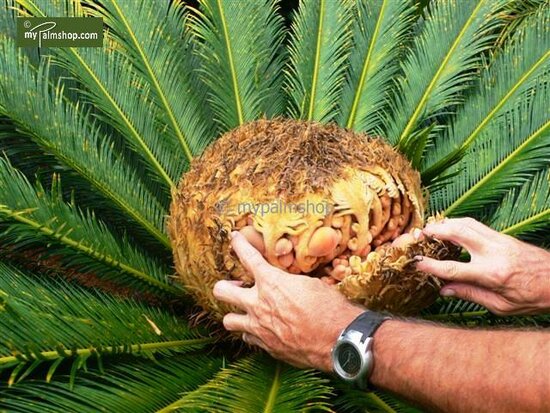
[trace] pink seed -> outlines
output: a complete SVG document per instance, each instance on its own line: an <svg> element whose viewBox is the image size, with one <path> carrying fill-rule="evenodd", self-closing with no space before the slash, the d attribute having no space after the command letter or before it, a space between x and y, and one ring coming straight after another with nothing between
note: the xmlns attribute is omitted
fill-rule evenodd
<svg viewBox="0 0 550 413"><path fill-rule="evenodd" d="M294 254L292 253L287 253L289 254L282 255L278 257L278 260L281 266L285 268L287 268L291 266L293 264L294 260Z"/></svg>
<svg viewBox="0 0 550 413"><path fill-rule="evenodd" d="M343 280L346 274L346 267L342 265L337 265L331 273L331 276L336 279L336 280L341 281Z"/></svg>
<svg viewBox="0 0 550 413"><path fill-rule="evenodd" d="M329 227L321 227L314 232L309 242L308 247L308 251L309 255L317 257L324 256L329 254L334 251L339 242L339 238L337 232L333 229Z"/></svg>
<svg viewBox="0 0 550 413"><path fill-rule="evenodd" d="M275 249L275 254L276 256L280 256L288 254L292 251L293 247L293 245L291 241L285 238L281 238L276 242Z"/></svg>

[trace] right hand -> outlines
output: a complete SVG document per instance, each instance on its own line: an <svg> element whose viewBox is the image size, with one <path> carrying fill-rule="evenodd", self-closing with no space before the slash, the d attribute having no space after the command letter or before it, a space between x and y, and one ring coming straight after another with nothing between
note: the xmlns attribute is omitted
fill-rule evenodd
<svg viewBox="0 0 550 413"><path fill-rule="evenodd" d="M447 282L440 292L444 296L454 296L483 305L491 312L500 315L544 313L550 311L550 252L520 241L512 237L498 232L471 218L461 218L457 219L448 219L427 225L422 232L428 236L452 242L463 247L470 253L471 261L466 263L454 261L441 261L424 256L416 265L417 270L431 273Z"/></svg>

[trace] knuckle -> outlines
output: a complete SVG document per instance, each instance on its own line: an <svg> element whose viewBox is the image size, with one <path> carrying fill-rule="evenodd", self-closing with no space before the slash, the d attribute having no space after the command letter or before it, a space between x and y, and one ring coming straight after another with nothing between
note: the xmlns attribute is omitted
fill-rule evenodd
<svg viewBox="0 0 550 413"><path fill-rule="evenodd" d="M506 315L513 311L513 309L511 305L505 301L497 300L497 301L491 304L490 309L494 314L501 315Z"/></svg>

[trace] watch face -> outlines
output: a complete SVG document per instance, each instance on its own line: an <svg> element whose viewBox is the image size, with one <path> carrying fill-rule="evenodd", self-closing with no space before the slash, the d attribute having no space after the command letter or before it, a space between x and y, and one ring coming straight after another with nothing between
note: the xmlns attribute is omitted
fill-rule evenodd
<svg viewBox="0 0 550 413"><path fill-rule="evenodd" d="M352 345L348 343L343 343L340 347L338 354L338 362L343 371L352 376L357 374L361 367L361 358L359 353L356 348Z"/></svg>

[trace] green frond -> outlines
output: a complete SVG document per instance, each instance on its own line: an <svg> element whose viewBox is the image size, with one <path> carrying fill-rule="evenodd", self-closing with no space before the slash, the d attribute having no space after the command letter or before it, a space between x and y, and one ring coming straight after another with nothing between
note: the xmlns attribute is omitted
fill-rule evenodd
<svg viewBox="0 0 550 413"><path fill-rule="evenodd" d="M402 150L413 147L409 141L419 129L435 121L435 116L452 111L462 100L461 94L468 88L475 77L480 63L481 54L492 46L502 21L498 16L498 12L502 8L503 0L442 0L430 3L428 14L414 39L411 52L403 62L403 76L399 79L394 105L386 128L388 138Z"/></svg>
<svg viewBox="0 0 550 413"><path fill-rule="evenodd" d="M471 302L458 299L451 299L439 298L436 302L426 309L421 312L421 317L428 320L438 321L455 320L453 321L464 320L468 320L472 318L484 316L488 311L481 305Z"/></svg>
<svg viewBox="0 0 550 413"><path fill-rule="evenodd" d="M320 378L316 372L309 370L299 370L272 359L264 355L254 355L240 360L221 371L212 380L193 391L184 394L181 399L161 410L157 413L165 413L174 411L191 412L200 411L233 413L238 412L279 413L329 410L327 401L331 393L331 389L326 385L327 380Z"/></svg>
<svg viewBox="0 0 550 413"><path fill-rule="evenodd" d="M528 181L520 188L516 188L512 190L506 195L497 209L491 219L491 227L502 232L513 236L525 238L532 240L533 235L540 233L547 241L550 228L550 167L538 173L532 180Z"/></svg>
<svg viewBox="0 0 550 413"><path fill-rule="evenodd" d="M195 62L192 56L193 45L190 34L183 29L183 8L181 2L149 1L137 3L131 0L107 0L97 4L89 5L86 12L98 17L103 17L104 21L112 30L112 34L123 48L122 52L131 60L149 86L151 97L158 107L165 137L178 143L189 163L215 135L208 104L205 104L204 90L197 78Z"/></svg>
<svg viewBox="0 0 550 413"><path fill-rule="evenodd" d="M51 364L48 376L64 361L72 362L74 369L82 368L89 358L100 361L105 356L116 357L127 355L152 358L155 354L169 354L201 348L214 340L200 335L198 331L190 330L185 323L164 311L128 300L115 299L107 295L90 292L59 279L40 279L24 274L0 261L0 325L2 336L0 343L0 370L13 369L8 382L12 384L23 375L28 375L41 364Z"/></svg>
<svg viewBox="0 0 550 413"><path fill-rule="evenodd" d="M61 262L67 266L78 268L82 271L96 274L100 277L112 280L117 283L143 291L148 290L155 293L181 295L182 291L170 285L167 279L168 269L142 252L134 248L123 239L120 240L107 230L104 224L91 213L83 213L73 205L63 202L59 179L54 178L51 193L47 193L40 185L33 187L24 176L4 159L0 159L0 222L6 226L5 234L11 248L22 248L27 249L32 245L40 244L48 246L47 255L57 255Z"/></svg>
<svg viewBox="0 0 550 413"><path fill-rule="evenodd" d="M535 86L539 78L550 71L550 34L548 30L550 23L550 9L546 10L527 19L523 23L497 57L483 73L480 80L476 86L476 93L472 95L458 112L450 127L442 137L435 141L435 147L431 148L425 157L422 175L424 181L430 181L461 158L474 141L502 115L513 108L520 99L525 99L525 93Z"/></svg>
<svg viewBox="0 0 550 413"><path fill-rule="evenodd" d="M353 40L347 78L343 87L338 123L342 126L360 131L365 131L381 135L380 126L388 115L387 109L388 94L394 84L394 79L400 70L399 59L404 50L404 45L409 39L415 16L415 6L408 0L379 0L368 2L357 0L354 11Z"/></svg>
<svg viewBox="0 0 550 413"><path fill-rule="evenodd" d="M30 137L45 150L82 177L98 192L124 214L135 221L145 231L167 247L170 245L165 232L164 219L166 211L122 159L114 155L111 141L79 106L66 101L61 87L51 86L48 81L49 64L44 60L36 71L29 63L27 58L15 48L14 42L6 38L0 38L0 113L10 119L17 125L20 132Z"/></svg>
<svg viewBox="0 0 550 413"><path fill-rule="evenodd" d="M504 44L509 38L513 36L518 27L523 24L524 21L534 15L541 12L548 7L548 0L509 0L505 7L504 12L506 15L507 23L504 29L500 34L499 38L497 41L497 45Z"/></svg>
<svg viewBox="0 0 550 413"><path fill-rule="evenodd" d="M512 188L519 186L531 178L533 174L547 165L550 158L550 123L546 104L550 98L550 84L543 80L532 89L526 99L520 100L514 109L499 118L498 122L492 123L472 145L468 153L456 167L460 173L451 178L446 185L432 194L430 205L432 211L444 211L447 216L454 216L479 213L480 209L497 202Z"/></svg>
<svg viewBox="0 0 550 413"><path fill-rule="evenodd" d="M51 177L54 170L63 171L63 169L53 156L44 153L44 151L29 138L23 135L17 131L17 127L7 118L0 116L0 153L11 160L12 164L22 171L25 175L30 176Z"/></svg>
<svg viewBox="0 0 550 413"><path fill-rule="evenodd" d="M282 114L284 107L282 88L284 55L281 47L285 33L282 18L277 12L278 8L276 0L266 0L237 2L230 0L201 0L201 10L191 14L188 22L198 45L197 49L205 82L209 87L209 95L218 121L224 130L232 128L265 115L270 117Z"/></svg>
<svg viewBox="0 0 550 413"><path fill-rule="evenodd" d="M28 413L64 413L69 412L90 413L105 412L128 413L151 413L161 409L175 400L180 392L190 391L208 380L221 365L221 360L203 355L193 354L163 358L160 363L146 360L121 363L110 368L103 373L92 371L80 374L71 386L69 376L57 377L49 384L39 380L28 380L8 388L0 388L0 405L11 412Z"/></svg>
<svg viewBox="0 0 550 413"><path fill-rule="evenodd" d="M361 412L376 413L421 413L422 411L411 406L391 395L382 391L374 391L366 392L344 384L341 382L336 382L332 384L338 390L338 394L333 403L339 413L357 413Z"/></svg>
<svg viewBox="0 0 550 413"><path fill-rule="evenodd" d="M145 164L161 184L169 188L174 187L181 174L186 163L186 158L177 141L172 140L170 136L156 129L155 118L159 116L158 107L150 102L147 96L149 87L135 72L130 60L115 50L107 47L113 41L106 31L104 38L105 48L52 48L50 52L55 55L55 62L66 68L83 86L82 94L97 108L102 112L101 118L118 130L135 152L141 156ZM39 3L34 0L17 0L19 4L38 17L50 15L61 16L69 10L69 16L81 17L85 15L82 8L78 7L73 11L67 5L73 2ZM131 87L119 87L123 84Z"/></svg>
<svg viewBox="0 0 550 413"><path fill-rule="evenodd" d="M286 73L286 81L290 100L289 115L295 118L327 122L335 119L337 107L345 75L345 63L350 52L351 40L352 5L351 0L303 0L300 4L292 24L289 48L290 65Z"/></svg>

